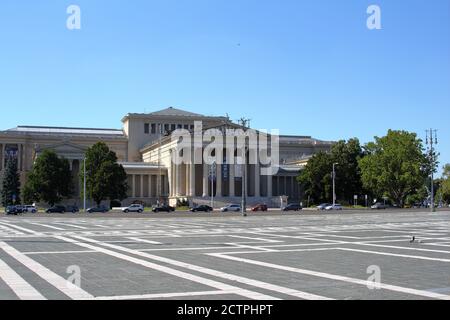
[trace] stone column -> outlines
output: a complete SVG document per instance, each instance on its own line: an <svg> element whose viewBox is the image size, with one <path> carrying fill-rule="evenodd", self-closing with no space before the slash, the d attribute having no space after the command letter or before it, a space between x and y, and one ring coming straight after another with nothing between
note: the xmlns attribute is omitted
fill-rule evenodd
<svg viewBox="0 0 450 320"><path fill-rule="evenodd" d="M284 190L284 195L287 195L287 176L285 176L283 177L284 183L284 188L283 192Z"/></svg>
<svg viewBox="0 0 450 320"><path fill-rule="evenodd" d="M272 175L268 175L267 178L267 197L272 197L273 195L273 188L272 183L273 183L272 179L273 181L273 177Z"/></svg>
<svg viewBox="0 0 450 320"><path fill-rule="evenodd" d="M260 165L261 164L257 163L255 165L255 179L254 181L255 185L254 196L256 197L260 197Z"/></svg>
<svg viewBox="0 0 450 320"><path fill-rule="evenodd" d="M295 177L293 175L291 178L291 197L294 197L295 196L294 187L294 181Z"/></svg>
<svg viewBox="0 0 450 320"><path fill-rule="evenodd" d="M132 198L135 198L136 197L136 193L135 186L136 186L135 181L135 176L136 175L132 174Z"/></svg>
<svg viewBox="0 0 450 320"><path fill-rule="evenodd" d="M196 196L196 190L195 190L196 185L195 176L196 178L195 171L195 164L193 163L192 162L189 166L189 171L190 175L189 180L190 180L189 189L189 196L193 197Z"/></svg>
<svg viewBox="0 0 450 320"><path fill-rule="evenodd" d="M17 166L19 173L21 170L21 153L22 155L21 148L21 144L17 144L17 151L18 149L17 158Z"/></svg>
<svg viewBox="0 0 450 320"><path fill-rule="evenodd" d="M148 174L148 198L151 198L152 196L152 176L154 176L150 174L149 176Z"/></svg>
<svg viewBox="0 0 450 320"><path fill-rule="evenodd" d="M185 183L184 194L187 196L189 196L190 192L190 165L188 164L183 164L183 166L185 169Z"/></svg>
<svg viewBox="0 0 450 320"><path fill-rule="evenodd" d="M140 198L144 198L144 176L142 173L140 176Z"/></svg>
<svg viewBox="0 0 450 320"><path fill-rule="evenodd" d="M217 164L216 167L216 197L222 197L222 164Z"/></svg>
<svg viewBox="0 0 450 320"><path fill-rule="evenodd" d="M175 165L176 175L176 196L181 196L182 178L182 174L181 165Z"/></svg>
<svg viewBox="0 0 450 320"><path fill-rule="evenodd" d="M203 188L203 197L207 197L208 195L208 165L205 163L203 163L203 175L202 179L203 183L202 182Z"/></svg>
<svg viewBox="0 0 450 320"><path fill-rule="evenodd" d="M229 167L229 196L231 197L235 197L235 164L230 164Z"/></svg>

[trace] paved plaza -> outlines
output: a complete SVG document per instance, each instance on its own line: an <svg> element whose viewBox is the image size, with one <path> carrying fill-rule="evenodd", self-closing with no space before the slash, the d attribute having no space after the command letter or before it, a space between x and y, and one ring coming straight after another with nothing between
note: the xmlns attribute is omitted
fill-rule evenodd
<svg viewBox="0 0 450 320"><path fill-rule="evenodd" d="M373 212L290 214L272 213L263 215L252 213L247 217L232 214L222 215L218 213L195 216L114 215L110 216L67 215L0 217L0 299L224 299L264 299L450 299L450 212L429 213L398 211Z"/></svg>

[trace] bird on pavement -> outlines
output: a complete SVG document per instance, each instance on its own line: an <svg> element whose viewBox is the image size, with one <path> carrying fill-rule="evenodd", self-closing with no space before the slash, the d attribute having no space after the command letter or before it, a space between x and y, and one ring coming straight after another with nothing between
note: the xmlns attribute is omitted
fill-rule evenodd
<svg viewBox="0 0 450 320"><path fill-rule="evenodd" d="M411 238L410 243L414 243L415 241L415 236L412 236L412 240Z"/></svg>

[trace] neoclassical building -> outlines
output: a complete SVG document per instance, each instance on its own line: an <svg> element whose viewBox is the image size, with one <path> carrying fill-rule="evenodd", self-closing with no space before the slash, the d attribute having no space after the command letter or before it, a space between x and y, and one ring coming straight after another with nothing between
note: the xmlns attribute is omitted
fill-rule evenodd
<svg viewBox="0 0 450 320"><path fill-rule="evenodd" d="M68 201L81 203L79 173L86 149L99 141L105 142L115 153L128 174L129 198L123 201L123 205L135 202L142 202L149 206L159 200L174 204L178 200L187 200L192 203L209 203L213 193L216 206L228 203L239 203L242 195L243 179L246 178L246 193L249 204L264 202L273 206L279 206L281 196L287 196L290 201L301 201L301 191L296 181L296 177L309 158L318 151L329 151L334 142L318 140L308 136L293 136L279 135L279 165L275 175L261 175L261 167L257 164L247 164L244 171L242 165L231 164L230 158L237 155L225 155L223 164L216 165L184 163L175 165L171 159L176 144L167 133L181 128L194 135L196 125L201 122L203 130L214 128L220 129L235 128L242 128L225 117L217 116L206 116L170 107L156 112L142 114L130 113L122 118L122 129L110 129L22 126L0 132L0 176L2 178L6 157L16 157L22 184L25 182L28 171L32 168L34 161L44 149L50 149L69 160L73 176L75 189L74 198ZM241 172L246 172L245 178Z"/></svg>

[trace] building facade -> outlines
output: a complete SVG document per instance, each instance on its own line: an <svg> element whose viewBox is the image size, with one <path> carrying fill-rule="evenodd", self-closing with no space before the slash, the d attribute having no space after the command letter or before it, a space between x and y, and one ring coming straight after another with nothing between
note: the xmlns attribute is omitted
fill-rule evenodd
<svg viewBox="0 0 450 320"><path fill-rule="evenodd" d="M296 179L300 170L311 156L320 151L329 151L333 142L318 140L308 136L279 136L279 167L276 174L272 176L262 175L259 164L247 164L244 171L243 165L229 164L236 155L225 156L223 164L215 165L185 163L176 165L171 161L176 143L166 134L177 129L183 129L194 134L195 125L200 122L203 128L214 128L223 129L240 127L225 117L212 117L189 112L171 107L157 112L143 114L131 113L122 118L123 129L69 128L55 127L21 126L0 132L0 177L2 177L7 157L17 158L22 186L25 182L27 174L32 168L34 161L44 149L50 149L69 160L75 187L73 199L67 201L80 203L80 166L87 148L100 141L106 143L117 155L119 161L127 171L129 188L128 197L122 204L127 205L134 202L141 202L149 206L160 200L174 204L179 200L186 200L191 203L209 203L213 194L217 206L228 203L239 203L242 195L243 179L247 182L246 194L249 204L263 202L273 206L279 206L281 196L287 196L290 201L300 201L301 191ZM245 179L242 172L246 172Z"/></svg>

